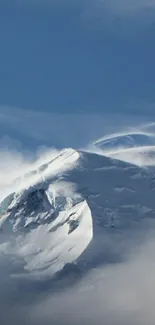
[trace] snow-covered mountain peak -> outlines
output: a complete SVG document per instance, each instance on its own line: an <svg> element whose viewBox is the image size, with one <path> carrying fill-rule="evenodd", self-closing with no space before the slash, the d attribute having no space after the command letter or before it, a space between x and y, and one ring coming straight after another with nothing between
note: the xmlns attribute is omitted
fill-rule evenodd
<svg viewBox="0 0 155 325"><path fill-rule="evenodd" d="M79 263L89 264L93 257L99 254L98 249L95 248L98 240L98 236L104 236L107 231L121 231L135 226L145 219L154 218L155 212L155 181L153 175L145 170L128 163L114 159L86 152L80 152L70 149L61 152L53 159L48 161L38 168L22 178L23 187L12 193L1 202L0 209L1 217L0 221L1 231L1 244L6 253L10 250L24 261L24 270L32 276L37 274L50 276L61 269L68 263L74 262Z"/></svg>

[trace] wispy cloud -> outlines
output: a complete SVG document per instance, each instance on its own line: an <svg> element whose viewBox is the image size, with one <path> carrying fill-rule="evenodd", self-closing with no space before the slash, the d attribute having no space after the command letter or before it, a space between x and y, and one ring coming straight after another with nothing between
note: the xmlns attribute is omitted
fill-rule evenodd
<svg viewBox="0 0 155 325"><path fill-rule="evenodd" d="M86 9L94 9L94 11L97 9L104 10L108 9L109 10L116 14L125 14L130 15L142 10L147 10L155 8L155 0L102 0L70 0L11 0L4 0L6 1L0 0L0 4L4 3L8 3L18 5L20 6L25 5L38 5L47 6L52 8L52 6L64 6L62 7L69 6L75 6L82 7Z"/></svg>
<svg viewBox="0 0 155 325"><path fill-rule="evenodd" d="M109 134L102 137L96 140L93 144L88 147L89 150L94 151L102 155L102 154L107 156L125 161L140 166L155 166L155 122L146 124L138 125L134 128L128 128L122 130L120 129L118 133Z"/></svg>
<svg viewBox="0 0 155 325"><path fill-rule="evenodd" d="M99 6L105 6L105 7L110 9L111 10L115 13L122 14L131 14L137 11L145 9L145 10L150 9L155 7L155 0L117 0L98 0L97 2Z"/></svg>
<svg viewBox="0 0 155 325"><path fill-rule="evenodd" d="M106 30L115 34L119 34L122 36L132 35L136 32L141 30L141 28L146 28L147 26L151 26L155 19L155 0L137 0L133 1L127 0L93 0L89 2L88 1L87 6L83 7L84 8L81 16L83 21L87 21L88 25L91 23L91 28L95 28L99 30Z"/></svg>
<svg viewBox="0 0 155 325"><path fill-rule="evenodd" d="M11 139L18 141L18 148L21 142L30 146L31 148L34 143L36 147L43 145L50 147L54 146L59 148L70 147L78 148L83 147L90 143L95 139L105 134L119 131L123 127L130 125L135 125L139 122L143 123L146 118L142 116L140 117L137 116L117 114L117 119L119 123L115 124L116 114L104 114L104 108L102 114L82 112L78 113L59 113L59 114L48 112L35 111L10 107L0 107L0 135L1 141L9 143L8 135L10 135Z"/></svg>

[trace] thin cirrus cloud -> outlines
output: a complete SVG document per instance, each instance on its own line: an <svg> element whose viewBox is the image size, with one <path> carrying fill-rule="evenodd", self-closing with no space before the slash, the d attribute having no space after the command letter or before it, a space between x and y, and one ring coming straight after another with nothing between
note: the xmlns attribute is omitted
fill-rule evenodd
<svg viewBox="0 0 155 325"><path fill-rule="evenodd" d="M143 9L147 9L155 7L155 1L153 0L134 0L136 1L130 0L100 0L97 2L101 5L104 5L112 10L116 13L132 13L135 11Z"/></svg>
<svg viewBox="0 0 155 325"><path fill-rule="evenodd" d="M111 10L116 13L129 14L133 13L138 10L149 9L155 7L155 0L106 0L83 0L85 1L77 0L72 0L74 1L68 0L45 0L47 1L39 0L31 0L32 3L39 4L43 3L46 4L71 5L81 5L81 4L85 7L90 7L92 6L97 8L97 7L101 8L101 7L110 9ZM26 4L26 0L24 0L25 2Z"/></svg>
<svg viewBox="0 0 155 325"><path fill-rule="evenodd" d="M82 0L84 1L78 0L27 0L15 0L11 1L9 0L5 0L5 2L6 3L22 5L23 4L30 4L40 5L40 4L45 6L48 5L55 5L62 6L60 5L66 6L70 5L74 6L78 5L79 6L83 5L85 7L97 7L101 8L101 7L110 9L116 13L130 13L135 11L136 10L147 9L155 7L155 0L103 0ZM1 5L4 1L4 0L1 0L0 3Z"/></svg>
<svg viewBox="0 0 155 325"><path fill-rule="evenodd" d="M87 2L87 5L83 7L84 9L81 16L83 21L92 22L92 26L101 30L102 28L112 31L117 32L126 36L126 32L134 31L141 26L151 25L155 18L155 0L122 0L92 0L89 2Z"/></svg>
<svg viewBox="0 0 155 325"><path fill-rule="evenodd" d="M151 26L151 28L155 18L155 0L88 0L24 0L0 0L0 6L14 6L20 9L37 10L39 8L43 8L52 12L53 8L57 8L57 16L62 15L68 12L71 16L76 14L79 20L79 23L86 28L93 30L105 30L113 34L117 34L126 37L128 33L129 35L134 33L143 27Z"/></svg>
<svg viewBox="0 0 155 325"><path fill-rule="evenodd" d="M136 125L139 123L144 123L143 117L129 116L117 114L117 118L119 118L119 122L116 127L115 121L116 117L115 114L99 114L94 112L92 113L81 113L63 114L48 112L41 112L37 111L20 109L11 107L0 107L0 139L5 145L8 144L8 136L20 142L24 145L27 143L29 148L33 144L39 145L52 146L60 148L69 147L79 148L80 147L85 147L88 143L92 143L96 139L108 133L117 132L121 127L121 129L130 125ZM20 145L18 142L18 150Z"/></svg>

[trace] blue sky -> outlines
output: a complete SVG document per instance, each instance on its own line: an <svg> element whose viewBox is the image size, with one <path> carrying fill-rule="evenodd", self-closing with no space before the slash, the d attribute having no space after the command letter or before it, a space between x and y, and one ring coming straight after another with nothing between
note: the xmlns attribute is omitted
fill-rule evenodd
<svg viewBox="0 0 155 325"><path fill-rule="evenodd" d="M73 117L72 123L76 124L76 115L80 116L79 127L82 117L96 114L103 118L106 114L122 116L135 115L148 120L154 118L155 114L154 104L155 100L155 66L154 62L155 52L155 44L154 40L155 30L155 0L136 0L132 3L128 0L85 0L81 1L57 0L44 1L40 0L14 0L0 0L0 41L1 45L0 56L0 112L4 115L5 107L9 107L9 111L14 115L17 114L17 108L23 110L24 114L29 111L36 114L34 120L39 119L42 112L52 119L53 114L62 115L67 121L69 115ZM0 120L3 125L3 133L15 134L15 126L7 122ZM54 145L60 144L54 141Z"/></svg>

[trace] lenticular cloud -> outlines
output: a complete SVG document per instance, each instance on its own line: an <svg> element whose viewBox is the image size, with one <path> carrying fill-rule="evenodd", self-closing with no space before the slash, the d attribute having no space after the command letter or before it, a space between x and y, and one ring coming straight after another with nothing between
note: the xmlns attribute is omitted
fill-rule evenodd
<svg viewBox="0 0 155 325"><path fill-rule="evenodd" d="M125 131L120 132L106 135L98 139L94 142L92 146L92 150L99 152L101 154L128 162L135 164L139 166L154 166L155 162L155 129L154 122L150 124L146 125Z"/></svg>

